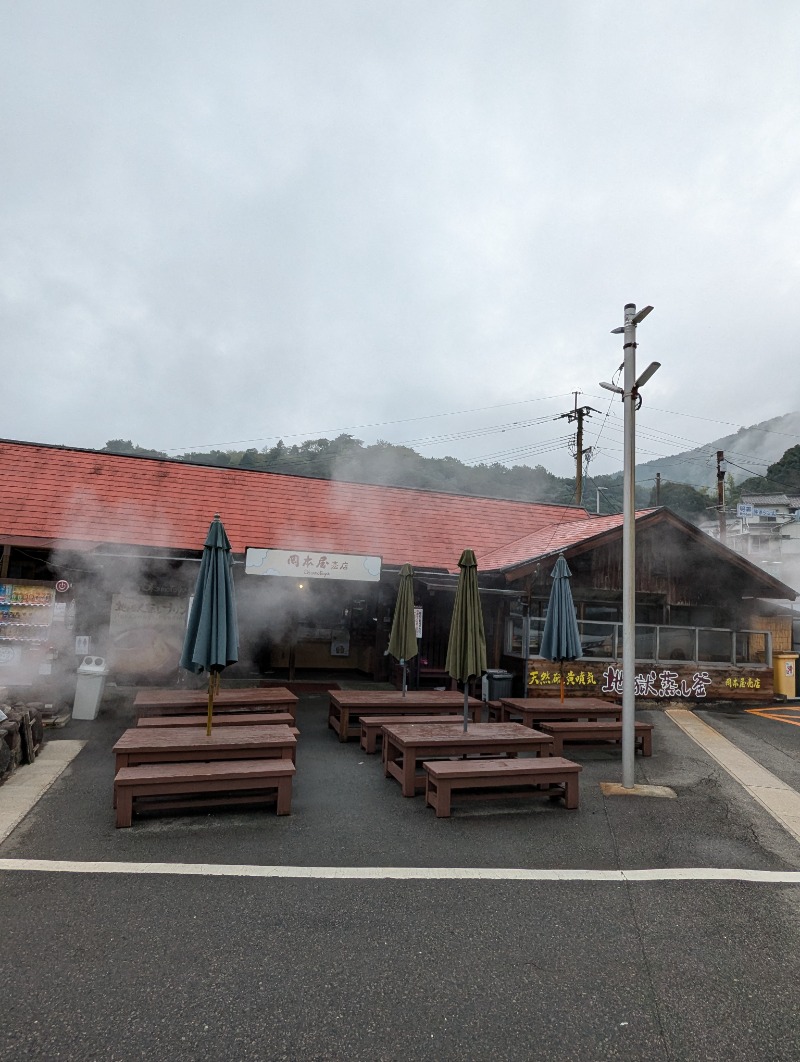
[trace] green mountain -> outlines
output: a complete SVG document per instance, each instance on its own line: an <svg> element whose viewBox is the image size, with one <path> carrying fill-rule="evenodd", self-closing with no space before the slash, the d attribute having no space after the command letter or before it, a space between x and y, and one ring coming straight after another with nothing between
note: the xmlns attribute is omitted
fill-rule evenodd
<svg viewBox="0 0 800 1062"><path fill-rule="evenodd" d="M725 455L724 470L738 483L753 476L764 475L768 466L778 461L788 449L800 441L800 412L792 412L739 430L696 448L637 464L637 482L655 482L656 474L660 473L662 482L684 483L699 489L706 488L716 493L716 451L723 451ZM637 438L637 445L644 449L651 445L642 438ZM611 480L621 479L622 474L620 470Z"/></svg>

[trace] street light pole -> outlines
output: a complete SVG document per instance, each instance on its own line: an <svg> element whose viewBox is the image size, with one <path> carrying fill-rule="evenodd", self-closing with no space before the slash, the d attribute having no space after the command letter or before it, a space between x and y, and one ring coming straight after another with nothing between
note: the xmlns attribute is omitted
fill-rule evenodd
<svg viewBox="0 0 800 1062"><path fill-rule="evenodd" d="M623 647L622 756L623 788L634 787L635 757L635 408L634 388L636 376L636 305L628 303L625 307L623 384L624 432L623 556L623 599L622 603Z"/></svg>
<svg viewBox="0 0 800 1062"><path fill-rule="evenodd" d="M637 379L636 372L636 327L652 310L653 306L647 306L637 313L635 304L626 304L624 311L624 326L611 330L616 334L624 334L623 359L623 388L610 384L600 385L622 395L624 414L624 483L623 506L622 609L623 643L622 665L623 675L622 716L622 750L623 788L634 789L635 763L635 470L635 411L640 402L639 389L659 367L659 363L652 363Z"/></svg>

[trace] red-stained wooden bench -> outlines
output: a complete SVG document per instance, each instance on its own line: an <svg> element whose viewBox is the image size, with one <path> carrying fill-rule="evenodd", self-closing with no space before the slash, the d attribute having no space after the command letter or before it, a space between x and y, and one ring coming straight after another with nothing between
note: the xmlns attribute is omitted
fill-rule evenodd
<svg viewBox="0 0 800 1062"><path fill-rule="evenodd" d="M487 717L487 721L501 721L502 703L498 700L491 700L486 703Z"/></svg>
<svg viewBox="0 0 800 1062"><path fill-rule="evenodd" d="M271 799L276 792L277 815L290 815L292 782L296 767L287 759L261 759L257 760L222 760L210 762L157 763L121 768L117 771L114 784L117 827L131 827L134 811L187 809L225 805L262 803Z"/></svg>
<svg viewBox="0 0 800 1062"><path fill-rule="evenodd" d="M577 809L579 800L578 777L582 766L560 757L543 758L462 760L424 762L426 805L433 807L437 817L450 817L453 792L473 799L506 798L512 795L543 795L556 799L563 796L567 809ZM558 789L542 791L538 786L559 786Z"/></svg>
<svg viewBox="0 0 800 1062"><path fill-rule="evenodd" d="M426 716L387 715L383 716L366 716L359 719L361 730L360 744L362 749L369 754L377 752L377 742L383 726L409 722L420 723L457 723L463 721L463 716L455 715L432 715Z"/></svg>
<svg viewBox="0 0 800 1062"><path fill-rule="evenodd" d="M212 728L248 725L288 725L296 736L301 732L294 726L295 720L291 713L275 712L256 713L248 712L246 713L228 713L221 715L214 714L212 720ZM207 726L207 714L199 715L155 716L142 716L137 719L136 726L149 728Z"/></svg>
<svg viewBox="0 0 800 1062"><path fill-rule="evenodd" d="M601 721L537 721L535 728L551 736L553 740L553 755L560 756L566 743L604 744L610 742L620 743L622 739L622 722ZM652 756L652 738L653 724L635 721L635 743L645 757Z"/></svg>

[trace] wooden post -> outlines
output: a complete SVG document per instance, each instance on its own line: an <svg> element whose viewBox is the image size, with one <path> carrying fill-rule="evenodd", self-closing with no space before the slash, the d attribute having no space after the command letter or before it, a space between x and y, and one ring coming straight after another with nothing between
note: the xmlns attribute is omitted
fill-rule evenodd
<svg viewBox="0 0 800 1062"><path fill-rule="evenodd" d="M717 482L718 504L719 539L721 543L726 544L726 523L724 507L724 484L725 472L721 468L721 463L724 459L724 451L717 451L716 459L717 461Z"/></svg>

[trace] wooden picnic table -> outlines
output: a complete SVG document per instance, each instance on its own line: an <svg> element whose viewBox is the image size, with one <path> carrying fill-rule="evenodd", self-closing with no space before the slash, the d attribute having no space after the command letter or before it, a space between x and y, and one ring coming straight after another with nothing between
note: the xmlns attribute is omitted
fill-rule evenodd
<svg viewBox="0 0 800 1062"><path fill-rule="evenodd" d="M216 694L214 700L214 713L251 711L264 712L271 711L288 712L296 719L297 696L284 687L250 688L240 689L223 689ZM207 709L208 695L205 690L183 690L171 688L139 689L134 702L134 709L138 716L194 713Z"/></svg>
<svg viewBox="0 0 800 1062"><path fill-rule="evenodd" d="M542 721L567 721L608 719L614 721L621 719L621 706L601 699L592 697L567 699L562 703L559 698L499 698L499 720L504 722L520 720L526 727L531 727Z"/></svg>
<svg viewBox="0 0 800 1062"><path fill-rule="evenodd" d="M328 724L338 735L340 741L344 742L353 737L359 738L361 733L359 717L371 715L419 715L442 714L449 715L463 713L464 695L461 691L409 690L403 698L402 691L348 690L338 690L330 692L330 706ZM468 702L469 715L473 720L478 718L482 709L482 701L471 697Z"/></svg>
<svg viewBox="0 0 800 1062"><path fill-rule="evenodd" d="M294 760L296 738L290 727L282 725L250 726L245 725L212 728L212 734L207 736L205 727L132 727L123 733L113 748L116 760L116 769L147 763L201 762L229 759L287 758Z"/></svg>
<svg viewBox="0 0 800 1062"><path fill-rule="evenodd" d="M445 757L479 755L512 756L522 752L532 753L537 756L550 753L553 746L552 737L516 723L471 723L465 733L462 724L426 724L404 723L383 727L383 763L385 776L392 776L401 783L403 795L409 797L425 787L425 775L417 773L417 764L426 760Z"/></svg>

